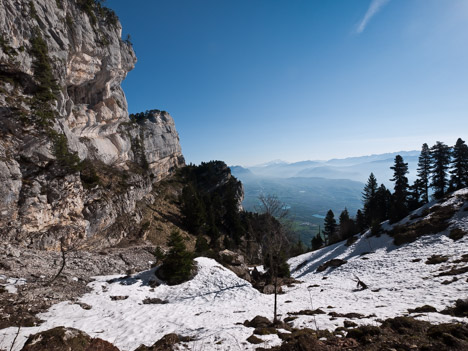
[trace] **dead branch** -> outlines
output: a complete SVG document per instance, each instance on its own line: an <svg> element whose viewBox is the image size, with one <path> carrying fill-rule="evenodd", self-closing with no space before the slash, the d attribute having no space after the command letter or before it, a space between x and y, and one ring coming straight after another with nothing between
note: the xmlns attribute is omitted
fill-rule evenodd
<svg viewBox="0 0 468 351"><path fill-rule="evenodd" d="M354 280L357 284L357 288L361 288L361 290L369 289L368 288L368 286L355 275L354 274L355 279Z"/></svg>
<svg viewBox="0 0 468 351"><path fill-rule="evenodd" d="M12 351L18 337L20 333L22 320L21 319L20 325L18 327L17 331L13 340L9 351Z"/></svg>
<svg viewBox="0 0 468 351"><path fill-rule="evenodd" d="M54 277L48 284L52 284L60 275L65 267L66 263L66 255L68 252L69 251L65 249L64 244L64 237L61 237L60 242L60 248L62 256L62 264L60 269L56 275Z"/></svg>

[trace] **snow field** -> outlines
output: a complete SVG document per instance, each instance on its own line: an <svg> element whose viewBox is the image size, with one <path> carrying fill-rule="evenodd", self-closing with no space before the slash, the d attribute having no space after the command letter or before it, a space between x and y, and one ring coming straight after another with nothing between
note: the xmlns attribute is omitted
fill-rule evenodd
<svg viewBox="0 0 468 351"><path fill-rule="evenodd" d="M268 347L280 344L280 339L275 335L259 336L265 344L253 345L245 341L255 329L242 326L243 322L259 315L272 319L273 307L273 296L261 294L248 283L213 260L201 257L197 259L198 273L193 280L176 286L161 285L153 289L149 285L150 279L154 279L154 269L125 278L121 276L101 276L88 285L93 290L75 302L63 302L53 306L45 313L38 316L46 322L37 327L21 329L13 350L19 351L29 335L58 326L73 327L110 342L123 351L135 350L140 344L151 345L165 335L171 333L192 337L192 341L180 345L180 350L253 350L259 346ZM408 310L428 304L440 311L453 304L458 298L468 298L468 273L457 275L458 280L445 285L441 282L452 280L452 276L436 277L440 273L454 267L465 267L467 263L452 263L468 252L468 235L455 242L447 236L451 228L456 227L468 230L468 212L462 207L452 218L451 225L445 232L421 237L413 243L395 247L392 238L387 235L372 238L366 233L350 246L345 246L343 242L290 259L292 275L301 282L290 288L282 287L285 293L278 296L278 310L281 319L288 317L288 313L320 308L327 313L314 316L300 315L293 322L294 326L334 330L350 318L330 316L330 312L362 314L365 318L351 319L358 324L379 325L380 320L408 314ZM459 318L437 313L411 314L420 319L437 323L462 321L468 323L468 318ZM9 350L18 328L0 329L0 348ZM320 272L315 272L321 264L336 258L347 260L346 264ZM442 255L450 258L446 263L429 265L424 262L432 255ZM158 298L168 302L165 304L142 304L145 298ZM450 197L443 205L460 205L461 198ZM356 287L356 276L368 285L368 289L361 290ZM391 227L387 222L381 226L388 231ZM110 297L123 297L127 298L115 301ZM464 190L453 195L467 194L468 190ZM84 304L90 305L92 309L83 309ZM411 221L408 217L400 223Z"/></svg>

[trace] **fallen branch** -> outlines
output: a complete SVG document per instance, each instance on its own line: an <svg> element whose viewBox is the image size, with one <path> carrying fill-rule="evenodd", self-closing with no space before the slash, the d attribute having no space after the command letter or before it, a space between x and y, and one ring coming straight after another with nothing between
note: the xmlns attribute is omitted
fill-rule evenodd
<svg viewBox="0 0 468 351"><path fill-rule="evenodd" d="M18 327L16 334L12 342L10 349L10 351L12 351L18 337L20 333L21 327L21 323ZM22 323L22 322L23 321L19 322Z"/></svg>
<svg viewBox="0 0 468 351"><path fill-rule="evenodd" d="M62 264L60 269L56 275L54 277L48 284L52 284L60 275L65 267L66 263L66 255L68 251L64 249L64 238L63 236L60 240L60 246L62 257Z"/></svg>
<svg viewBox="0 0 468 351"><path fill-rule="evenodd" d="M355 279L354 280L357 284L357 288L361 288L361 290L369 289L368 288L368 286L355 275L354 274Z"/></svg>

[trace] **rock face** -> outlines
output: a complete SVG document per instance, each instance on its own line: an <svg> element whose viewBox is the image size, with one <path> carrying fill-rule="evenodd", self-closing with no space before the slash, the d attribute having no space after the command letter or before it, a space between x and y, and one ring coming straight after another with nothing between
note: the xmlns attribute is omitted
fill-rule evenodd
<svg viewBox="0 0 468 351"><path fill-rule="evenodd" d="M137 203L151 200L152 183L166 177L184 162L174 121L168 113L155 110L146 120L133 122L129 119L126 99L120 84L135 64L136 58L130 43L121 39L121 26L113 11L92 0L35 0L31 1L1 0L0 13L0 235L4 240L15 241L21 245L44 249L58 249L62 237L68 246L82 244L115 244L134 230L140 220Z"/></svg>
<svg viewBox="0 0 468 351"><path fill-rule="evenodd" d="M131 120L133 123L129 126L126 124L121 125L121 134L130 134L133 145L132 152L132 160L147 168L156 179L161 179L178 167L184 162L174 121L166 111L152 110L145 113L145 117Z"/></svg>

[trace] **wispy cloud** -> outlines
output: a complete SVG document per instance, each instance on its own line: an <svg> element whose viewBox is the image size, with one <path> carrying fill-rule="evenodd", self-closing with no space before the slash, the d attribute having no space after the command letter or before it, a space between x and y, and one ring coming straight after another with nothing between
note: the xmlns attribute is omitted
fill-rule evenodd
<svg viewBox="0 0 468 351"><path fill-rule="evenodd" d="M360 22L356 30L358 34L362 33L373 16L374 16L391 0L371 0L371 2L367 11L363 18Z"/></svg>

